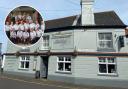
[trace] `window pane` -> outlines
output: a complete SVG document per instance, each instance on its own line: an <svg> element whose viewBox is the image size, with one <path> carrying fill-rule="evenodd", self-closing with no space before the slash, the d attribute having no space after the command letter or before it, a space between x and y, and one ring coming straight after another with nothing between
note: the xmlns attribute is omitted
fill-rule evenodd
<svg viewBox="0 0 128 89"><path fill-rule="evenodd" d="M43 39L44 43L46 40L46 36L44 36Z"/></svg>
<svg viewBox="0 0 128 89"><path fill-rule="evenodd" d="M26 60L30 60L30 57L28 56L26 56Z"/></svg>
<svg viewBox="0 0 128 89"><path fill-rule="evenodd" d="M105 33L105 39L108 40L112 40L112 34L110 33Z"/></svg>
<svg viewBox="0 0 128 89"><path fill-rule="evenodd" d="M108 63L115 63L115 62L114 58L108 58Z"/></svg>
<svg viewBox="0 0 128 89"><path fill-rule="evenodd" d="M63 69L64 65L63 63L58 63L58 69L59 71L63 71L64 67Z"/></svg>
<svg viewBox="0 0 128 89"><path fill-rule="evenodd" d="M112 48L113 47L112 42L113 41L106 41L106 48Z"/></svg>
<svg viewBox="0 0 128 89"><path fill-rule="evenodd" d="M48 41L49 40L49 36L44 36L43 39L44 41Z"/></svg>
<svg viewBox="0 0 128 89"><path fill-rule="evenodd" d="M20 57L23 58L20 60L25 60L25 56Z"/></svg>
<svg viewBox="0 0 128 89"><path fill-rule="evenodd" d="M99 43L99 47L104 48L105 48L105 41L100 41Z"/></svg>
<svg viewBox="0 0 128 89"><path fill-rule="evenodd" d="M105 58L99 58L99 62L104 62L102 63L106 62L106 59Z"/></svg>
<svg viewBox="0 0 128 89"><path fill-rule="evenodd" d="M71 61L71 58L70 57L66 57L65 60L66 61Z"/></svg>
<svg viewBox="0 0 128 89"><path fill-rule="evenodd" d="M47 46L46 42L44 42L43 45L45 48Z"/></svg>
<svg viewBox="0 0 128 89"><path fill-rule="evenodd" d="M65 71L71 71L71 63L65 63Z"/></svg>
<svg viewBox="0 0 128 89"><path fill-rule="evenodd" d="M99 40L103 40L104 38L104 34L103 33L99 33Z"/></svg>
<svg viewBox="0 0 128 89"><path fill-rule="evenodd" d="M99 47L104 48L112 48L113 47L112 34L113 33L101 33L97 34L99 35Z"/></svg>
<svg viewBox="0 0 128 89"><path fill-rule="evenodd" d="M20 67L21 68L25 68L23 69L28 68L29 68L29 64L30 56L21 56Z"/></svg>
<svg viewBox="0 0 128 89"><path fill-rule="evenodd" d="M49 45L49 37L48 36L44 36L43 39L43 45L46 47L50 46Z"/></svg>
<svg viewBox="0 0 128 89"><path fill-rule="evenodd" d="M109 64L108 67L108 73L116 73L116 66L114 65Z"/></svg>
<svg viewBox="0 0 128 89"><path fill-rule="evenodd" d="M59 57L59 61L64 61L64 58L63 57Z"/></svg>
<svg viewBox="0 0 128 89"><path fill-rule="evenodd" d="M47 48L49 46L49 42L47 42L46 44Z"/></svg>
<svg viewBox="0 0 128 89"><path fill-rule="evenodd" d="M44 42L43 44L46 48L47 46L48 48L49 44L48 42Z"/></svg>
<svg viewBox="0 0 128 89"><path fill-rule="evenodd" d="M113 46L112 41L99 41L99 47L104 48L112 48Z"/></svg>
<svg viewBox="0 0 128 89"><path fill-rule="evenodd" d="M29 62L26 62L25 64L25 68L29 68Z"/></svg>
<svg viewBox="0 0 128 89"><path fill-rule="evenodd" d="M107 73L107 71L106 64L99 64L99 72L102 73Z"/></svg>
<svg viewBox="0 0 128 89"><path fill-rule="evenodd" d="M20 68L24 68L24 62L21 62L21 64Z"/></svg>

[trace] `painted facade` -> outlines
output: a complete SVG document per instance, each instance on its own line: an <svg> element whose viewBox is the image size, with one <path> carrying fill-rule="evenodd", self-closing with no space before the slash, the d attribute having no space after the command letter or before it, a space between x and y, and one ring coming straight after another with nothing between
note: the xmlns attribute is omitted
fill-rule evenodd
<svg viewBox="0 0 128 89"><path fill-rule="evenodd" d="M128 57L127 53L128 45L128 39L125 35L125 26L115 12L112 11L108 12L101 12L98 14L93 14L92 11L93 0L82 0L83 9L82 10L82 16L78 15L77 16L58 19L54 20L46 21L46 30L44 35L40 40L39 42L32 46L27 48L21 48L14 45L10 42L8 42L7 51L7 53L5 53L3 66L4 64L4 71L5 73L18 75L25 76L34 77L37 72L40 74L40 78L46 78L50 80L64 81L67 82L78 84L84 84L102 86L124 87L128 87L127 82L128 84L128 74L127 70L128 66ZM87 19L83 20L82 18L89 18L88 23L84 22ZM115 56L114 52L115 53L122 53L120 54ZM103 18L100 16L103 16L106 18ZM86 11L84 11L88 9L90 10ZM104 16L107 15L108 17ZM79 55L80 53L81 52L81 55ZM88 12L91 11L91 13ZM82 54L83 51L84 54ZM87 13L88 15L85 14ZM83 26L86 25L88 26Z"/></svg>

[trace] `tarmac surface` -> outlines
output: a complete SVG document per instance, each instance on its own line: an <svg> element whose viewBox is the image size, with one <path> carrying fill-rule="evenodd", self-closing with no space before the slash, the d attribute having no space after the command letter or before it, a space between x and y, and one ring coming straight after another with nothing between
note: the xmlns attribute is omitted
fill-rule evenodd
<svg viewBox="0 0 128 89"><path fill-rule="evenodd" d="M37 79L20 76L10 75L5 74L7 75L3 74L5 75L0 75L0 89L124 89L126 88L122 88L106 87L92 86L88 86L76 85L67 83L54 81L43 79Z"/></svg>

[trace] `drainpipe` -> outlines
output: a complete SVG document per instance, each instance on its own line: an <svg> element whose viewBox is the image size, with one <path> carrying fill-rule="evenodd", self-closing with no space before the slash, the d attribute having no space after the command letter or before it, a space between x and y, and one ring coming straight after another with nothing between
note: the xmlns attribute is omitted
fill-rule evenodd
<svg viewBox="0 0 128 89"><path fill-rule="evenodd" d="M1 69L1 73L3 73L3 71L5 63L5 57L7 56L3 55L2 64Z"/></svg>

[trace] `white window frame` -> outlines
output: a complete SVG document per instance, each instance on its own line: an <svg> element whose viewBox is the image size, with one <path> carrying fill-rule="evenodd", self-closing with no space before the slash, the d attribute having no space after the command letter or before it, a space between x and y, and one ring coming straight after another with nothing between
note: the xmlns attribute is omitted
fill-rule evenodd
<svg viewBox="0 0 128 89"><path fill-rule="evenodd" d="M70 65L71 69L70 71L66 71L65 68L65 63L71 63L72 66L71 59L71 57L61 56L59 56L58 58L57 56L57 66L56 71L58 72L71 73L72 67ZM64 64L63 69L62 71L57 69L59 69L59 63L63 63ZM64 60L65 61L60 61L59 62L59 57L62 57ZM69 58L70 58L70 61L67 61L64 59Z"/></svg>
<svg viewBox="0 0 128 89"><path fill-rule="evenodd" d="M97 35L98 39L97 45L99 49L113 49L114 45L113 47L113 37L112 32L98 32L98 37ZM100 40L99 35L100 34L111 34L111 38L112 36L111 40L104 39ZM101 47L100 44L101 40L103 42L112 42L112 47Z"/></svg>
<svg viewBox="0 0 128 89"><path fill-rule="evenodd" d="M23 69L29 69L30 65L30 57L28 56L21 56L20 58L19 65L19 69ZM29 67L27 68L25 66L26 62L29 62ZM24 67L22 68L21 66L21 62L25 62L24 65ZM25 60L22 59L22 57L25 57ZM29 57L29 60L27 60L27 57Z"/></svg>
<svg viewBox="0 0 128 89"><path fill-rule="evenodd" d="M103 75L117 75L117 62L115 57L99 57L98 59L98 74ZM115 72L114 73L110 73L108 72L109 68L108 70L108 65L115 65ZM100 70L100 64L105 64L106 66L106 73L101 73ZM108 62L108 58L113 58L114 60L114 62L112 63ZM100 62L100 59L99 58L105 58L106 62Z"/></svg>
<svg viewBox="0 0 128 89"><path fill-rule="evenodd" d="M43 47L44 49L48 49L49 47L49 36L47 35L45 36L43 36ZM48 38L46 39L48 40L44 40L44 37Z"/></svg>

